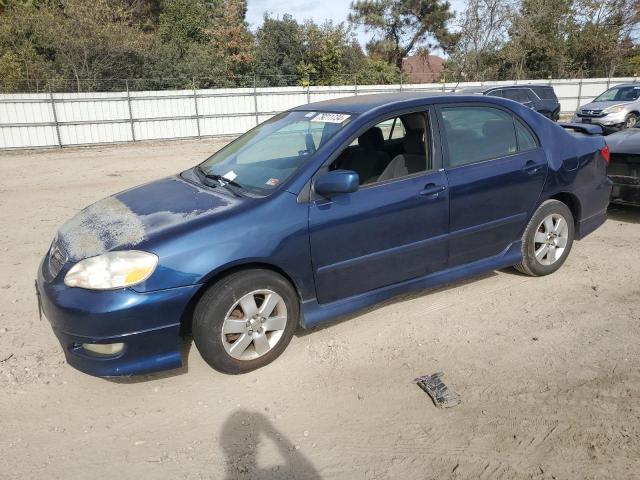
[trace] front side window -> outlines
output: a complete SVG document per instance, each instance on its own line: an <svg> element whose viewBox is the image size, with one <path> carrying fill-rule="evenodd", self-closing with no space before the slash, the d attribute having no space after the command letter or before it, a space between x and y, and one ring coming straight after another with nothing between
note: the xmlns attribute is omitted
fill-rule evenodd
<svg viewBox="0 0 640 480"><path fill-rule="evenodd" d="M595 99L596 102L601 101L633 101L637 100L640 96L640 86L625 86L621 87L614 87L606 91Z"/></svg>
<svg viewBox="0 0 640 480"><path fill-rule="evenodd" d="M514 154L518 151L516 136L513 120L510 114L500 109L489 107L468 106L470 107L446 107L441 110L448 150L448 167L456 167Z"/></svg>
<svg viewBox="0 0 640 480"><path fill-rule="evenodd" d="M368 185L403 177L430 169L431 158L429 154L430 148L430 139L426 115L422 113L411 113L382 121L361 134L352 144L345 148L329 168L330 170L339 169L355 171L359 176L361 185Z"/></svg>
<svg viewBox="0 0 640 480"><path fill-rule="evenodd" d="M353 115L327 112L289 111L276 116L246 133L209 158L199 166L203 175L222 177L221 181L232 181L240 190L264 196L281 184L306 163L312 154L352 120Z"/></svg>

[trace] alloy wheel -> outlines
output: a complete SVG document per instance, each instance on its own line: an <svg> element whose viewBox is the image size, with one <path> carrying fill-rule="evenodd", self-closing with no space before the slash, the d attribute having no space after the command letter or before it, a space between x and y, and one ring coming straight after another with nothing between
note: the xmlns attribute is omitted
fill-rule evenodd
<svg viewBox="0 0 640 480"><path fill-rule="evenodd" d="M287 325L287 311L284 299L276 293L270 290L256 290L245 295L236 302L227 313L222 328L222 339L225 350L232 357L239 360L252 360L263 356L276 346L282 337Z"/></svg>
<svg viewBox="0 0 640 480"><path fill-rule="evenodd" d="M545 217L539 225L534 236L534 250L537 261L543 265L551 265L558 261L562 256L565 250L568 241L569 233L569 228L565 219L562 215L554 213Z"/></svg>

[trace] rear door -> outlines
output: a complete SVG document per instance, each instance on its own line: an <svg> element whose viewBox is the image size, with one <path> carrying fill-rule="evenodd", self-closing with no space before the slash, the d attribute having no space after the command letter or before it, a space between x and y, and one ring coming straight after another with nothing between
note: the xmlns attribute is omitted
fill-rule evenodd
<svg viewBox="0 0 640 480"><path fill-rule="evenodd" d="M449 187L450 209L450 266L465 264L500 254L514 242L520 240L523 229L540 196L547 173L547 163L545 154L532 130L510 111L496 105L478 104L448 104L437 107L442 139L444 167Z"/></svg>

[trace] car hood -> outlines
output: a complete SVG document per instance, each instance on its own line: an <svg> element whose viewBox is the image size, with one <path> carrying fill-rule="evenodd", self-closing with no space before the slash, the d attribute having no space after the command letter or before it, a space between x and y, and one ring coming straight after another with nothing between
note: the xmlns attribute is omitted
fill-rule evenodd
<svg viewBox="0 0 640 480"><path fill-rule="evenodd" d="M612 134L605 137L605 140L612 153L638 155L640 155L640 128L629 128Z"/></svg>
<svg viewBox="0 0 640 480"><path fill-rule="evenodd" d="M580 110L602 110L609 107L616 105L625 105L634 102L614 101L600 101L598 102L592 102L584 105L580 107Z"/></svg>
<svg viewBox="0 0 640 480"><path fill-rule="evenodd" d="M113 250L137 247L172 229L183 228L187 224L227 212L249 200L229 196L219 191L189 182L177 175L136 187L103 199L87 207L63 224L58 233L58 241L70 260L78 260L98 255Z"/></svg>

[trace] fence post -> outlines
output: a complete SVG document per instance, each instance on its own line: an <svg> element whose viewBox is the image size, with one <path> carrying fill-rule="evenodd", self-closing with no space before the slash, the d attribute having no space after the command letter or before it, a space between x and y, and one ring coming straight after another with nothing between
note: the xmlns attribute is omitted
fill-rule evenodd
<svg viewBox="0 0 640 480"><path fill-rule="evenodd" d="M357 76L354 76L354 95L357 96L358 94Z"/></svg>
<svg viewBox="0 0 640 480"><path fill-rule="evenodd" d="M581 106L581 97L582 93L583 79L581 78L579 79L578 92L578 96L576 110Z"/></svg>
<svg viewBox="0 0 640 480"><path fill-rule="evenodd" d="M132 112L132 108L128 79L125 79L127 98L129 116L131 133L132 137L132 141L136 142L135 133L134 122Z"/></svg>
<svg viewBox="0 0 640 480"><path fill-rule="evenodd" d="M310 100L310 80L307 80L307 90L306 94L307 98L307 104L311 103Z"/></svg>
<svg viewBox="0 0 640 480"><path fill-rule="evenodd" d="M198 104L197 89L196 91L195 76L192 80L193 95L195 112L196 120L197 131L197 135L200 140L201 137L201 132L199 115Z"/></svg>
<svg viewBox="0 0 640 480"><path fill-rule="evenodd" d="M402 92L403 88L403 74L404 73L400 72L400 76L399 91Z"/></svg>
<svg viewBox="0 0 640 480"><path fill-rule="evenodd" d="M56 109L54 97L51 89L51 85L49 83L49 94L50 100L53 116L58 143L58 147L62 148L62 145L60 133Z"/></svg>
<svg viewBox="0 0 640 480"><path fill-rule="evenodd" d="M258 109L257 90L257 83L256 76L254 73L253 80L253 93L254 103L255 117L256 125L260 124L259 123L259 113Z"/></svg>

